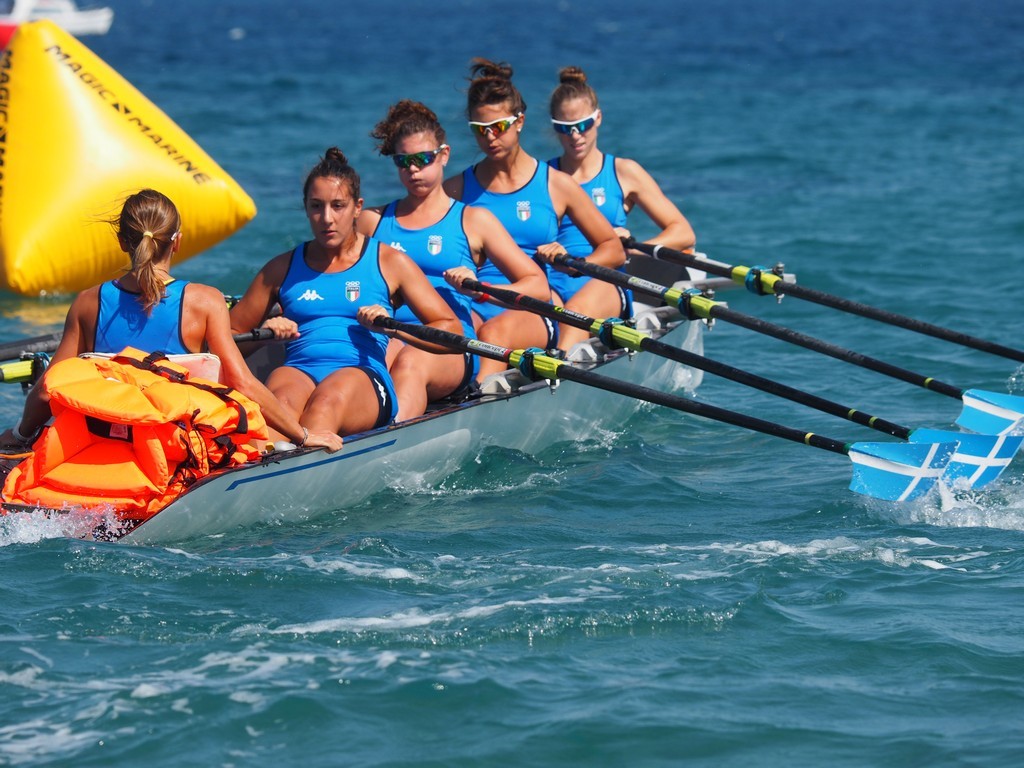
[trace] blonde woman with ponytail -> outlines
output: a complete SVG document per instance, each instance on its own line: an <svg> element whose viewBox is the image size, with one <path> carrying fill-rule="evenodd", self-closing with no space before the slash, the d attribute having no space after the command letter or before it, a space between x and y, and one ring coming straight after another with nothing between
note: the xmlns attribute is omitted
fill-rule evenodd
<svg viewBox="0 0 1024 768"><path fill-rule="evenodd" d="M228 312L223 294L211 286L176 280L170 276L171 262L181 243L181 218L172 201L156 190L144 189L127 198L117 219L111 222L121 249L129 255L132 267L123 276L82 291L71 303L60 342L50 364L88 352L117 353L129 345L143 351L176 354L209 351L220 358L222 382L257 401L268 424L296 444L336 451L342 446L341 438L330 432L309 432L249 370L232 337ZM40 380L28 394L20 422L0 436L2 447L27 449L51 415L48 397Z"/></svg>

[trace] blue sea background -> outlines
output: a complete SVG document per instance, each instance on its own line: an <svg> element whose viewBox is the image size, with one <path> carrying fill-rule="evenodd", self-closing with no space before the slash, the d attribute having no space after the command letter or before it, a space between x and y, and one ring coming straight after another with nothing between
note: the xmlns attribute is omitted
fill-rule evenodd
<svg viewBox="0 0 1024 768"><path fill-rule="evenodd" d="M995 487L907 504L882 503L847 491L851 468L846 458L671 411L644 406L626 423L594 424L591 440L551 445L536 456L489 448L439 485L397 488L317 520L249 528L160 548L85 542L24 518L0 522L0 765L561 766L1015 765L1024 753L1024 466L1018 458ZM248 0L109 0L117 15L109 35L82 40L195 138L253 197L260 213L244 230L176 271L238 294L263 262L308 235L300 197L304 174L328 145L339 145L362 173L367 203L383 203L401 194L392 165L376 155L368 132L393 101L410 96L434 106L449 130L454 172L479 158L463 122L465 75L472 56L508 60L529 106L523 143L540 158L557 153L545 109L560 66L584 66L603 101L602 148L642 162L693 222L701 251L728 264L784 264L805 284L1020 348L1024 254L1024 4L1008 0L736 0L387 3ZM961 408L957 401L719 322L704 339L708 355L907 425L948 428ZM963 387L1021 392L1020 364L788 298L780 303L739 290L721 295L731 306ZM844 440L879 439L878 434L707 375L697 398ZM59 330L69 297L30 299L0 293L0 341ZM0 422L10 425L21 411L20 387L0 389ZM638 212L629 223L643 237L653 228Z"/></svg>

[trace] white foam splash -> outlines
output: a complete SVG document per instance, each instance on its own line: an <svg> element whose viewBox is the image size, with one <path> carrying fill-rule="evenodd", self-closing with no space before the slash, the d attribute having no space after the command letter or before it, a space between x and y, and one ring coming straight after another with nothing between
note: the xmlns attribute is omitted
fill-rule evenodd
<svg viewBox="0 0 1024 768"><path fill-rule="evenodd" d="M78 508L69 508L55 513L38 511L32 512L16 512L0 515L0 547L15 544L33 544L47 539L62 538L90 539L98 528L104 526L111 531L115 531L122 525L111 510L85 510Z"/></svg>
<svg viewBox="0 0 1024 768"><path fill-rule="evenodd" d="M289 625L267 630L268 634L296 634L301 635L337 632L342 633L356 633L368 631L390 631L420 628L433 625L441 625L464 620L485 618L507 610L537 605L554 605L581 604L587 601L583 596L553 597L542 596L529 600L511 600L495 604L474 606L458 611L441 611L426 613L416 610L375 617L342 617Z"/></svg>

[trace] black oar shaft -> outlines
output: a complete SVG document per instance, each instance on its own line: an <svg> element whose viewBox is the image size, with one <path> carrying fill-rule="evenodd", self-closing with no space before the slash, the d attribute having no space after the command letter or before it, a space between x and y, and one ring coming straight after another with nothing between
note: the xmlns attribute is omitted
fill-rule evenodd
<svg viewBox="0 0 1024 768"><path fill-rule="evenodd" d="M803 431L708 404L576 368L569 363L542 355L537 355L534 368L538 376L563 379L692 414L844 455L849 454L849 446L844 442L810 432ZM378 326L402 331L427 341L513 363L530 353L496 346L426 326L404 323L388 317L379 317L375 322Z"/></svg>
<svg viewBox="0 0 1024 768"><path fill-rule="evenodd" d="M848 446L843 442L810 432L803 432L777 423L735 412L705 403L662 392L579 369L566 364L559 367L557 373L558 378L575 381L609 391L718 421L844 455L848 454Z"/></svg>
<svg viewBox="0 0 1024 768"><path fill-rule="evenodd" d="M946 383L792 330L727 308L721 303L639 279L611 269L572 257L556 257L556 261L584 273L603 280L657 295L695 317L706 317L720 319L827 355L956 399L962 399L963 390Z"/></svg>
<svg viewBox="0 0 1024 768"><path fill-rule="evenodd" d="M472 339L429 326L407 323L385 316L381 316L375 319L374 323L380 327L404 332L428 342L464 351L508 363L513 350L476 339Z"/></svg>
<svg viewBox="0 0 1024 768"><path fill-rule="evenodd" d="M613 325L610 329L614 341L624 347L634 347L688 366L700 369L747 386L769 393L902 439L908 439L911 433L909 428L786 385L654 339L631 328ZM463 283L465 288L487 293L511 306L517 306L570 325L593 332L602 325L602 321L591 318L563 307L559 307L507 289L482 284L474 280L468 280Z"/></svg>
<svg viewBox="0 0 1024 768"><path fill-rule="evenodd" d="M956 399L962 399L963 390L943 382L827 342L810 336L724 307L720 304L714 303L709 311L710 316L826 355Z"/></svg>
<svg viewBox="0 0 1024 768"><path fill-rule="evenodd" d="M8 360L20 357L24 353L50 353L56 350L62 336L62 332L51 333L26 339L0 344L0 360Z"/></svg>
<svg viewBox="0 0 1024 768"><path fill-rule="evenodd" d="M1024 363L1024 350L1016 349L958 331L933 324L785 280L774 275L767 286L776 295L788 295L851 314L857 315L915 332ZM656 258L726 277L743 284L750 268L728 266L699 259L690 254L662 246L630 241L629 246Z"/></svg>
<svg viewBox="0 0 1024 768"><path fill-rule="evenodd" d="M779 281L774 288L776 294L783 293L831 308L857 315L946 341L1024 363L1024 351L1012 348L967 334L837 296L787 281Z"/></svg>
<svg viewBox="0 0 1024 768"><path fill-rule="evenodd" d="M674 347L653 339L644 339L641 343L642 349L731 380L736 382L850 421L901 439L909 439L912 430L904 426L787 385L685 350Z"/></svg>

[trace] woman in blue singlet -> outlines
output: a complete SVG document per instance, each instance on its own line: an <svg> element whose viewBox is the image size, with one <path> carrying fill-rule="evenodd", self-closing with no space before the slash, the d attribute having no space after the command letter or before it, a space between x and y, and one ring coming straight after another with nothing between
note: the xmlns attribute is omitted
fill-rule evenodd
<svg viewBox="0 0 1024 768"><path fill-rule="evenodd" d="M356 229L407 254L420 267L460 320L464 336L475 338L472 305L478 293L461 289L463 280L477 278L477 269L488 262L495 266L503 284L520 293L547 300L547 283L543 271L521 251L495 216L487 209L470 207L449 197L442 187L449 151L446 135L434 112L419 102L404 99L391 107L386 118L377 124L371 134L377 141L380 154L392 157L407 196L379 208L363 208ZM389 349L389 366L399 403L398 421L425 413L428 402L467 391L477 375L479 357L467 352L461 367L451 355L437 355L410 345L392 342ZM418 322L409 307L399 307L394 317L405 322Z"/></svg>
<svg viewBox="0 0 1024 768"><path fill-rule="evenodd" d="M230 310L234 328L250 328L261 323L274 330L276 337L288 340L285 364L272 372L266 382L271 391L310 428L330 429L346 436L393 422L399 409L386 362L388 335L436 352L451 352L401 333L376 329L373 321L382 315L391 316L394 306L409 305L421 323L456 334L462 329L457 318L413 261L396 249L357 232L355 223L362 209L359 177L339 149L331 147L308 175L303 190L303 201L314 239L272 259L259 272L240 301ZM279 302L283 316L270 318L272 308Z"/></svg>
<svg viewBox="0 0 1024 768"><path fill-rule="evenodd" d="M575 223L593 248L587 260L615 269L625 262L624 249L609 223L578 185L567 175L534 158L521 146L519 138L526 119L526 102L511 80L512 67L476 58L472 64L467 106L470 127L481 151L486 154L483 160L445 183L447 194L470 205L491 209L524 252L543 264L549 262L552 256L566 251L556 240L559 223L566 217ZM556 335L538 316L527 312L484 308L484 324L477 329L480 339L513 347L551 347ZM484 359L481 363L481 378L502 368L502 362ZM480 270L480 282L488 282L493 276L484 269ZM559 339L558 347L567 348Z"/></svg>
<svg viewBox="0 0 1024 768"><path fill-rule="evenodd" d="M565 172L577 181L621 237L630 237L630 231L625 227L627 214L638 205L661 231L647 242L657 243L679 250L691 249L696 244L693 229L681 211L666 197L657 183L637 161L602 153L597 146L598 130L603 120L596 93L588 83L585 73L578 67L564 67L559 74L560 83L550 97L550 109L552 125L563 148L562 155L549 161L552 166ZM590 244L572 221L562 220L557 239L572 257L586 257L590 252ZM564 301L571 301L583 287L597 281L586 278L573 278L564 273L552 273L549 279ZM560 325L561 338L575 342L585 337L586 331ZM575 308L583 314L605 316L598 307L577 300Z"/></svg>
<svg viewBox="0 0 1024 768"><path fill-rule="evenodd" d="M256 401L271 429L298 445L324 447L333 452L341 448L342 439L331 431L308 431L250 371L232 338L228 310L222 293L214 288L193 282L175 281L170 275L171 260L181 244L181 218L172 201L156 190L144 189L127 198L117 219L112 222L121 249L131 257L131 268L123 277L86 289L77 296L70 306L59 346L51 359L51 363L89 352L120 353L127 345L146 352L183 353L208 351L220 357L221 381ZM0 445L24 448L31 444L51 415L48 397L41 381L29 392L20 423L0 436Z"/></svg>

